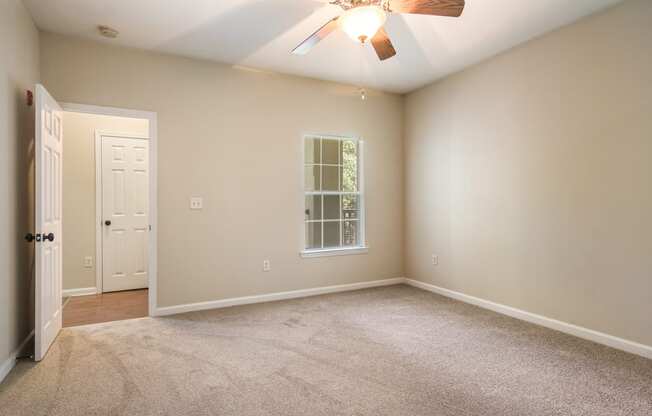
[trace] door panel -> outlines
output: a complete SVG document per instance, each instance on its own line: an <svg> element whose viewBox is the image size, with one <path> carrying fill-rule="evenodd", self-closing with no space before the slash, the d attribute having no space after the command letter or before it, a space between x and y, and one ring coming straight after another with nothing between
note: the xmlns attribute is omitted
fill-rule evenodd
<svg viewBox="0 0 652 416"><path fill-rule="evenodd" d="M149 229L148 210L148 141L143 139L104 135L101 137L102 155L102 210L103 226L102 271L104 292L144 288L148 286L148 233ZM105 221L110 221L110 225L106 225Z"/></svg>
<svg viewBox="0 0 652 416"><path fill-rule="evenodd" d="M35 361L41 361L62 327L62 213L61 205L62 179L62 156L63 152L62 141L62 109L42 85L37 85L35 97L36 120L35 155L35 230L37 235L53 235L53 240L38 238L35 244Z"/></svg>

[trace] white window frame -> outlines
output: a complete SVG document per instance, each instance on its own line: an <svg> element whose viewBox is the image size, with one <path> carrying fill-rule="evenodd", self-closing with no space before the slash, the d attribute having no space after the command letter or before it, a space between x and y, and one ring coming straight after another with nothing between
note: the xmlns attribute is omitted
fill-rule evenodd
<svg viewBox="0 0 652 416"><path fill-rule="evenodd" d="M300 256L306 258L344 255L365 254L369 251L366 241L365 187L364 174L364 140L355 136L348 136L330 135L307 133L302 136L301 141L301 212L301 239L302 243L300 251ZM331 191L315 191L313 192L305 190L305 143L308 138L346 141L353 141L357 142L358 191L349 193L358 195L359 207L359 245L348 247L339 247L310 249L306 249L306 240L305 235L306 231L305 210L305 197L309 195L341 195L346 193ZM320 175L320 180L323 180L322 175Z"/></svg>

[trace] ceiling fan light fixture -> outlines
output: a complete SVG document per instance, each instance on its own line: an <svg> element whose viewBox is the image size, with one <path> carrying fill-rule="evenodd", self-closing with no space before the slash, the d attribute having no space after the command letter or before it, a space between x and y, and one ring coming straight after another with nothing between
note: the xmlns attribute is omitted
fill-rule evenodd
<svg viewBox="0 0 652 416"><path fill-rule="evenodd" d="M388 34L383 27L389 13L401 13L440 16L459 17L463 12L465 5L465 0L329 0L331 5L339 6L344 12L340 16L334 17L324 24L292 50L293 55L305 55L317 44L338 29L342 30L352 39L362 45L370 43L381 62L394 57L397 53Z"/></svg>
<svg viewBox="0 0 652 416"><path fill-rule="evenodd" d="M372 38L384 24L387 17L386 13L381 7L373 6L362 6L353 8L346 11L339 19L339 23L342 30L352 39L357 42L364 42Z"/></svg>

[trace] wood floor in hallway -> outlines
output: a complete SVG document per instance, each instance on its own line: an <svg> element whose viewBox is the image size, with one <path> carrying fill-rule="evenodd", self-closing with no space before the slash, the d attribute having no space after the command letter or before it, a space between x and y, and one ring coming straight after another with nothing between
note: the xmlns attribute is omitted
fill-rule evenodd
<svg viewBox="0 0 652 416"><path fill-rule="evenodd" d="M67 327L97 323L137 318L148 316L148 289L115 292L92 295L73 297L66 301L63 311L63 326Z"/></svg>

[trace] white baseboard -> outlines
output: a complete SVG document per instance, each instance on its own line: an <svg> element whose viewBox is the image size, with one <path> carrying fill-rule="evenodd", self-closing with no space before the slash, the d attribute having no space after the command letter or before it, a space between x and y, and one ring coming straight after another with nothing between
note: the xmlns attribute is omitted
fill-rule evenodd
<svg viewBox="0 0 652 416"><path fill-rule="evenodd" d="M568 323L532 313L472 296L419 281L411 279L405 279L406 283L412 286L439 294L454 299L481 307L502 314L521 320L529 322L610 347L652 359L652 346L645 345Z"/></svg>
<svg viewBox="0 0 652 416"><path fill-rule="evenodd" d="M305 297L340 292L405 283L406 278L400 277L380 280L314 288L267 294L224 299L220 300L178 305L166 307L160 307L156 309L154 316L160 316L177 314L187 312L221 308L233 306Z"/></svg>
<svg viewBox="0 0 652 416"><path fill-rule="evenodd" d="M86 288L64 289L62 292L62 296L65 297L81 296L88 295L92 295L97 293L97 288L95 287L88 287Z"/></svg>
<svg viewBox="0 0 652 416"><path fill-rule="evenodd" d="M16 364L16 360L20 355L25 346L34 335L34 329L30 333L21 343L0 366L0 384L10 372L14 368Z"/></svg>

